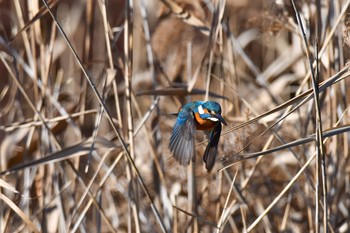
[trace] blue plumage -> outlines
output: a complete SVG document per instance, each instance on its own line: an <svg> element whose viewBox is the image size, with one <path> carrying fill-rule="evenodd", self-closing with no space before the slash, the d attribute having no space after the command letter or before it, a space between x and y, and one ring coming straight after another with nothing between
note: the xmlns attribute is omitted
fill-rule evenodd
<svg viewBox="0 0 350 233"><path fill-rule="evenodd" d="M194 138L195 130L210 130L209 142L204 154L203 159L206 164L206 168L209 172L214 165L217 152L217 148L221 131L221 123L227 125L221 114L221 107L217 102L211 101L203 102L205 101L195 101L186 104L182 107L177 116L177 120L173 129L169 144L169 148L176 160L182 165L189 165L190 160L195 161L195 145Z"/></svg>

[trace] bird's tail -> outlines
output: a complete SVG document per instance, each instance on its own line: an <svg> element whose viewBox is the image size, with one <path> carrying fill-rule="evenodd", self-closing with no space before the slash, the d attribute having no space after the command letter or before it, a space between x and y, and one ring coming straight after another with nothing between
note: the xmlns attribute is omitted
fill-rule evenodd
<svg viewBox="0 0 350 233"><path fill-rule="evenodd" d="M216 159L218 144L221 132L222 126L220 122L217 122L219 123L215 126L210 135L209 142L209 143L206 148L203 157L203 161L205 162L207 171L210 172L213 167L214 167Z"/></svg>

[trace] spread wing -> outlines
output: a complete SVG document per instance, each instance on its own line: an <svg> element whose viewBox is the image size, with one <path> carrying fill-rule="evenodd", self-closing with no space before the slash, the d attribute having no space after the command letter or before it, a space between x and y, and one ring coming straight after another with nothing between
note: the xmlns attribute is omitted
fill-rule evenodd
<svg viewBox="0 0 350 233"><path fill-rule="evenodd" d="M193 113L191 109L187 109L185 108L180 111L178 115L177 121L173 129L172 134L170 139L169 148L172 153L174 158L182 165L189 165L191 158L195 162L195 145L194 141L195 127L194 117Z"/></svg>
<svg viewBox="0 0 350 233"><path fill-rule="evenodd" d="M214 167L217 153L218 142L219 142L222 126L220 122L219 121L210 134L209 143L206 148L203 157L203 161L204 161L206 165L206 169L210 172L210 170Z"/></svg>

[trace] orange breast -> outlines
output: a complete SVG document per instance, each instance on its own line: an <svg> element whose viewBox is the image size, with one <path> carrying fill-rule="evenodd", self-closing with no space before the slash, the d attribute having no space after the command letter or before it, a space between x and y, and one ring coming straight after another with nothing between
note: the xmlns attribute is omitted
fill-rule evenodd
<svg viewBox="0 0 350 233"><path fill-rule="evenodd" d="M199 130L208 130L214 127L214 126L216 122L206 119L202 119L199 115L199 113L195 113L196 129Z"/></svg>

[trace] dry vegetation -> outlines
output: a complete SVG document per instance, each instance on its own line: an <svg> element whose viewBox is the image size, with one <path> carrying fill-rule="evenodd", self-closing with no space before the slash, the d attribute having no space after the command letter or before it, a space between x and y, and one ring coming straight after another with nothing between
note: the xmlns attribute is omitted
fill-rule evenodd
<svg viewBox="0 0 350 233"><path fill-rule="evenodd" d="M294 7L292 1L220 0L137 0L128 2L124 0L54 0L45 5L45 0L1 0L0 5L0 153L1 159L0 232L274 232L350 232L349 100L349 53L350 37L349 0L321 1L297 0ZM200 132L197 136L197 162L187 167L180 167L172 158L167 146L175 119L173 115L184 103L199 99L214 99L222 104L224 117L230 124L223 128L218 159L214 170L208 175L200 158L207 142Z"/></svg>

